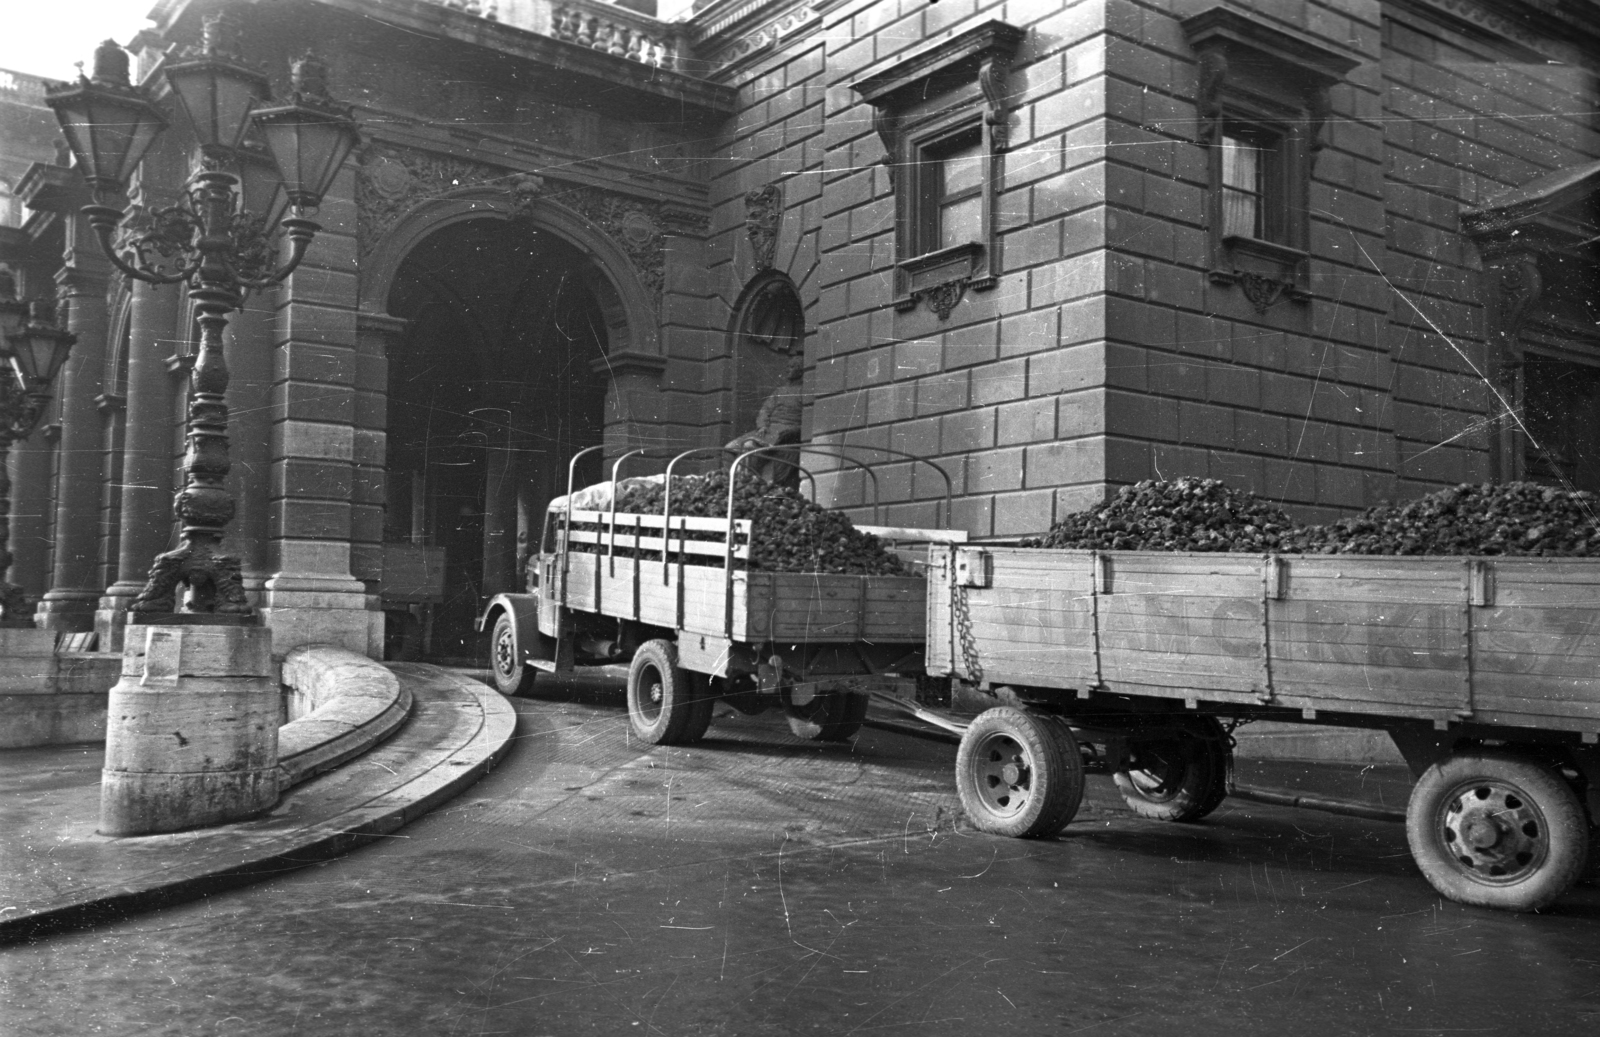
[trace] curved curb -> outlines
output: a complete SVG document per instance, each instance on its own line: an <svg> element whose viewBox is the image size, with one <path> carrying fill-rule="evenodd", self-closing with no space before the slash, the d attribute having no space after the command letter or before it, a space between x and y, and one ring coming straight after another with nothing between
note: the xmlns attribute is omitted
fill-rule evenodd
<svg viewBox="0 0 1600 1037"><path fill-rule="evenodd" d="M287 798L293 801L263 818L188 834L181 839L163 835L117 842L169 848L177 863L122 885L79 889L44 903L18 905L18 913L0 920L0 945L29 941L59 930L100 925L131 913L168 906L267 878L342 855L398 829L463 791L488 772L510 747L516 724L515 708L494 690L434 666L397 663L393 668L402 684L410 684L417 714L395 737L341 768L307 784ZM313 814L318 801L343 797L325 816L296 823L293 813ZM429 730L447 735L434 745L426 741Z"/></svg>
<svg viewBox="0 0 1600 1037"><path fill-rule="evenodd" d="M331 645L305 645L292 650L283 661L281 682L310 703L311 712L278 728L278 762L280 790L286 790L354 758L395 733L411 711L412 696L389 669L357 653Z"/></svg>

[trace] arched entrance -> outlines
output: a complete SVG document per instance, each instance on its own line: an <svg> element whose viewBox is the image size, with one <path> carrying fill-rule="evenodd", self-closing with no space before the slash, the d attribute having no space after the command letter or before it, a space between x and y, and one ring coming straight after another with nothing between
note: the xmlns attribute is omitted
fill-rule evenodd
<svg viewBox="0 0 1600 1037"><path fill-rule="evenodd" d="M566 461L576 450L601 442L607 419L606 352L611 337L605 308L595 294L595 262L558 234L488 214L444 224L414 243L394 272L386 301L388 314L408 320L406 333L391 343L388 359L387 501L384 540L425 546L443 573L443 601L413 613L427 620L425 644L416 643L424 629L412 629L409 645L399 636L411 623L388 602L391 653L418 651L437 660L471 660L478 654L473 622L487 596L522 586L524 566L549 498L565 491Z"/></svg>

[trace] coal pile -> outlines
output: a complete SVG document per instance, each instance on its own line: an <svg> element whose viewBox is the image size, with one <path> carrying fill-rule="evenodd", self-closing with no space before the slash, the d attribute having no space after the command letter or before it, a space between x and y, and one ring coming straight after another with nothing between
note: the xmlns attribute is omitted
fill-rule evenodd
<svg viewBox="0 0 1600 1037"><path fill-rule="evenodd" d="M1264 552L1278 550L1295 527L1286 513L1249 492L1229 488L1218 479L1182 478L1175 480L1146 480L1120 489L1099 506L1066 517L1043 536L1023 541L1027 547L1205 552Z"/></svg>
<svg viewBox="0 0 1600 1037"><path fill-rule="evenodd" d="M1503 484L1459 485L1402 505L1382 504L1359 515L1325 525L1303 527L1286 539L1282 550L1303 553L1397 555L1500 555L1570 557L1600 556L1597 497L1586 491L1569 491L1527 482Z"/></svg>
<svg viewBox="0 0 1600 1037"><path fill-rule="evenodd" d="M905 566L874 537L856 529L846 515L817 506L789 487L774 486L753 475L741 475L734 492L734 518L751 520L750 568L763 571L877 575L908 575ZM726 517L728 510L728 476L723 471L701 476L673 476L671 503L672 516ZM664 487L660 482L625 487L617 496L616 511L660 515L664 510Z"/></svg>

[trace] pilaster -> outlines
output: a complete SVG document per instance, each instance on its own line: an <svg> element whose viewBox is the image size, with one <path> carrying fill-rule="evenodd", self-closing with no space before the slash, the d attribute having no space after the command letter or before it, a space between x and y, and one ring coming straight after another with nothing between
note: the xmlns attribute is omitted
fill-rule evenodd
<svg viewBox="0 0 1600 1037"><path fill-rule="evenodd" d="M354 483L356 470L357 298L354 179L348 166L325 197L317 218L323 226L298 269L285 283L274 302L268 525L270 576L264 586L263 615L274 636L273 652L280 655L304 643L330 643L377 658L382 652L382 613L369 605L366 587L352 572Z"/></svg>
<svg viewBox="0 0 1600 1037"><path fill-rule="evenodd" d="M144 584L154 557L171 546L173 488L172 475L174 383L166 367L166 358L180 351L182 340L178 326L182 309L182 286L156 286L137 281L132 290L121 473L115 482L120 494L120 525L115 577L99 601L94 621L101 651L120 651L127 607Z"/></svg>
<svg viewBox="0 0 1600 1037"><path fill-rule="evenodd" d="M102 419L95 399L105 391L103 381L108 321L106 294L109 268L82 216L73 216L69 227L66 263L56 276L59 297L67 307L67 328L78 338L70 357L57 379L57 392L61 429L59 444L54 542L55 554L50 588L41 600L36 613L37 622L45 628L69 631L92 630L95 610L103 588L99 584L99 525L101 469Z"/></svg>

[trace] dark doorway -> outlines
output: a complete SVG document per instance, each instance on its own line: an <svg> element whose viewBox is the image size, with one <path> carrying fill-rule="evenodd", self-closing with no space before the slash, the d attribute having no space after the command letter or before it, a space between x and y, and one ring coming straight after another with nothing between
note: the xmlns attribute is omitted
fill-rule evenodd
<svg viewBox="0 0 1600 1037"><path fill-rule="evenodd" d="M523 587L523 569L549 498L564 491L566 464L573 452L601 441L605 417L605 323L584 278L591 262L556 236L497 218L459 223L425 238L401 264L389 302L389 313L413 321L389 360L385 601L390 637L389 654L467 663L480 655L473 621L489 596Z"/></svg>

